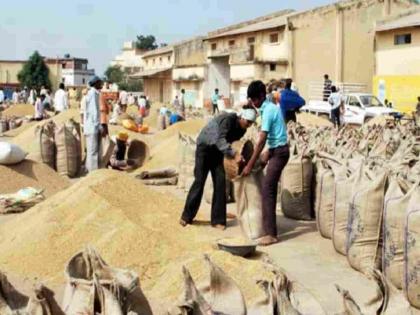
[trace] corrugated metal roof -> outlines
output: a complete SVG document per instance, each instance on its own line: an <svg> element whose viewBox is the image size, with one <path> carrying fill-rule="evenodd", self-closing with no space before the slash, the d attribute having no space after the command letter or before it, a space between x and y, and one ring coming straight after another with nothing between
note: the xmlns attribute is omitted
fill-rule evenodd
<svg viewBox="0 0 420 315"><path fill-rule="evenodd" d="M420 26L420 11L407 15L390 21L388 21L378 24L376 28L376 31L381 32L379 31L384 31L403 28L410 27Z"/></svg>
<svg viewBox="0 0 420 315"><path fill-rule="evenodd" d="M224 32L217 34L211 35L206 39L211 39L229 36L247 33L259 31L268 29L272 29L278 27L285 26L287 22L287 15L283 15L283 16L276 17L274 18L259 22L247 25L239 28Z"/></svg>

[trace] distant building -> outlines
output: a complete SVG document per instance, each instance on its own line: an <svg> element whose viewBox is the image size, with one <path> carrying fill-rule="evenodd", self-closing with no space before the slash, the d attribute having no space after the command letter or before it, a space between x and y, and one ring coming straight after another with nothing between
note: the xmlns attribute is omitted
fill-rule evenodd
<svg viewBox="0 0 420 315"><path fill-rule="evenodd" d="M61 80L66 86L71 87L79 87L86 86L91 78L95 75L95 71L92 69L88 69L88 60L81 58L77 58L67 55L63 58L56 59L46 58L46 63L56 63L61 64Z"/></svg>
<svg viewBox="0 0 420 315"><path fill-rule="evenodd" d="M143 79L144 93L153 101L164 103L169 103L172 98L172 91L173 87L172 76L172 72L174 64L174 45L163 47L147 52L142 55L143 61L143 67L141 71L130 76L133 78Z"/></svg>
<svg viewBox="0 0 420 315"><path fill-rule="evenodd" d="M123 48L120 54L115 57L110 64L112 66L120 66L124 70L125 70L130 74L137 73L141 71L143 66L142 54L145 52L136 48L136 43L133 41L129 41L124 43Z"/></svg>
<svg viewBox="0 0 420 315"><path fill-rule="evenodd" d="M376 96L380 93L379 89L383 89L384 97L393 103L397 109L407 112L413 111L417 102L417 97L420 96L420 11L409 11L399 16L386 19L379 22L376 27L375 76L373 82L373 89Z"/></svg>
<svg viewBox="0 0 420 315"><path fill-rule="evenodd" d="M54 90L58 88L59 83L64 82L67 86L72 87L86 86L89 80L94 74L94 70L87 69L88 59L74 58L67 56L64 58L43 58L49 70L49 77ZM19 87L20 83L18 79L18 74L22 69L27 60L0 60L0 86L4 88L9 88L14 89Z"/></svg>

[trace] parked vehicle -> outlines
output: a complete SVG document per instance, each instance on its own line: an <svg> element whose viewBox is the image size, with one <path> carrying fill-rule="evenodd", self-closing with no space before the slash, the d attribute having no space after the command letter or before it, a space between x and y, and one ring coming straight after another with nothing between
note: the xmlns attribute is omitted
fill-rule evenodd
<svg viewBox="0 0 420 315"><path fill-rule="evenodd" d="M371 94L363 93L351 93L344 96L345 100L345 110L342 116L343 122L346 124L356 124L360 125L373 118L382 115L395 116L393 117L399 118L404 115L391 107L387 107L383 104L380 101L377 97ZM301 111L309 112L318 115L324 115L329 117L331 112L331 106L328 102L322 101L309 101L308 104L301 108Z"/></svg>

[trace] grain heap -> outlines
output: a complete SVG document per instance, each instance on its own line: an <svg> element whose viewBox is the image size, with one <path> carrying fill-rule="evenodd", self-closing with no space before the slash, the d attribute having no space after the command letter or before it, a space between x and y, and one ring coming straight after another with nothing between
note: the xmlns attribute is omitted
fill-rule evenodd
<svg viewBox="0 0 420 315"><path fill-rule="evenodd" d="M44 189L44 195L47 197L51 196L59 191L64 189L70 186L70 182L66 179L60 176L52 169L46 165L29 160L26 160L18 164L10 166L6 166L0 165L0 193L14 193L19 190L26 187L32 187L38 189Z"/></svg>
<svg viewBox="0 0 420 315"><path fill-rule="evenodd" d="M66 190L59 193L2 226L0 233L0 268L18 276L35 277L58 284L63 282L63 267L68 259L83 246L87 244L93 245L111 265L115 265L132 270L138 273L146 295L151 298L162 298L172 304L182 290L181 266L188 257L194 265L202 258L202 252L215 253L212 244L224 234L221 232L203 233L203 227L192 226L184 228L177 224L182 203L174 197L152 191L135 179L125 174L109 170L100 170L91 174ZM256 271L255 275L260 276L257 262L248 263L245 259L231 257L225 253L216 253L214 260L234 277L247 278L238 281L246 282L242 287L248 297L262 297L260 291L252 277L243 277L244 272L248 275ZM174 289L166 283L174 284ZM195 269L198 276L200 271Z"/></svg>
<svg viewBox="0 0 420 315"><path fill-rule="evenodd" d="M20 117L29 116L33 116L34 114L34 106L29 104L15 104L17 105L13 105L2 112L2 116L9 117L13 116Z"/></svg>

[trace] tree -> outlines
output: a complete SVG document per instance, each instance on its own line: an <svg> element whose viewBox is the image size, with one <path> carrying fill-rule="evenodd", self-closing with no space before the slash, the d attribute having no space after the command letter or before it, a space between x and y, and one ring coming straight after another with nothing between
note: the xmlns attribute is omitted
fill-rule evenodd
<svg viewBox="0 0 420 315"><path fill-rule="evenodd" d="M40 89L43 86L50 89L51 87L51 83L49 79L49 70L47 66L44 61L43 57L36 50L30 57L28 61L24 65L22 69L18 74L18 79L22 87L26 86L30 88L35 87L36 89Z"/></svg>
<svg viewBox="0 0 420 315"><path fill-rule="evenodd" d="M159 46L156 41L156 38L152 35L142 36L144 35L139 35L138 37L137 35L136 48L138 49L147 51L152 50L153 50L159 47Z"/></svg>
<svg viewBox="0 0 420 315"><path fill-rule="evenodd" d="M110 66L106 69L105 74L105 76L108 81L119 84L124 81L125 77L124 73L120 66Z"/></svg>

